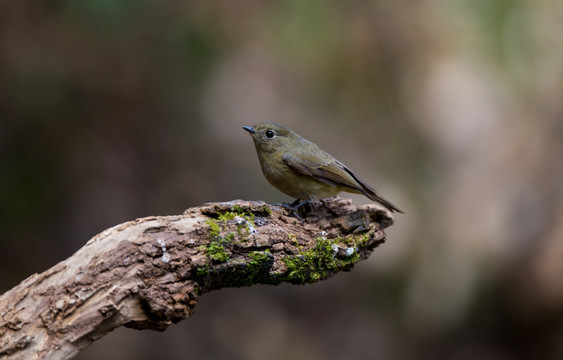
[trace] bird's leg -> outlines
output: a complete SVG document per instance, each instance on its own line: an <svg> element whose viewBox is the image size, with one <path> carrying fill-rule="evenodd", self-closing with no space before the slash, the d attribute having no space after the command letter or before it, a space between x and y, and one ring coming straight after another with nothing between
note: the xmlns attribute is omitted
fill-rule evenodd
<svg viewBox="0 0 563 360"><path fill-rule="evenodd" d="M288 210L290 210L295 217L301 220L304 220L299 216L298 211L302 206L309 203L309 200L305 200L297 199L295 201L290 204L288 203L279 203L273 204L279 206L280 206Z"/></svg>
<svg viewBox="0 0 563 360"><path fill-rule="evenodd" d="M306 204L310 201L309 200L305 200L303 201L300 199L296 199L295 201L290 204L290 206L294 208L294 209L298 209L299 208L305 204Z"/></svg>
<svg viewBox="0 0 563 360"><path fill-rule="evenodd" d="M309 200L305 200L297 199L294 202L290 203L275 203L274 205L283 207L289 210L296 210L303 206L304 205L309 203Z"/></svg>

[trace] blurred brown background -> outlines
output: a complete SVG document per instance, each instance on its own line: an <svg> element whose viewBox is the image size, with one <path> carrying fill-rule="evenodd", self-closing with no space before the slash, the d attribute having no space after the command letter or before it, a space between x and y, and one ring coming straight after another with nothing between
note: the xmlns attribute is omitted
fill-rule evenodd
<svg viewBox="0 0 563 360"><path fill-rule="evenodd" d="M342 160L387 198L406 211L388 231L389 241L352 271L315 285L227 289L202 296L194 316L162 333L119 329L93 344L77 359L486 359L563 359L563 2L557 0L389 1L243 1L19 0L0 3L0 293L9 289L33 273L41 272L70 256L94 235L116 224L142 216L176 214L204 202L243 199L277 202L290 200L263 180L250 136L239 127L263 121L280 121ZM356 205L368 201L354 196Z"/></svg>

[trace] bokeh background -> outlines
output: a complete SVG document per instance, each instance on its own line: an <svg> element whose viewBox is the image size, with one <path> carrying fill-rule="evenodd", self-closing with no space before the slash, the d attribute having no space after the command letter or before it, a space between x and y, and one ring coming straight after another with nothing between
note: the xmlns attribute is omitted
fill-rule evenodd
<svg viewBox="0 0 563 360"><path fill-rule="evenodd" d="M142 216L176 214L205 202L244 199L277 202L291 200L268 185L261 174L251 139L240 127L263 121L280 121L342 160L387 198L407 211L388 232L388 242L352 271L313 286L263 286L222 290L202 296L193 317L161 333L120 328L92 345L77 359L417 359L563 359L563 2L555 0L280 1L21 0L0 2L0 292L6 291L35 272L41 272L68 257L94 235L116 224ZM357 205L368 199L352 196Z"/></svg>

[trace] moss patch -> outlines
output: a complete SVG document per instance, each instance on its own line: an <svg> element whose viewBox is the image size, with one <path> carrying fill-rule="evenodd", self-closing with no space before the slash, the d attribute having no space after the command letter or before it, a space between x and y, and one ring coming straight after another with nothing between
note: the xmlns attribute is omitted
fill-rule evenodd
<svg viewBox="0 0 563 360"><path fill-rule="evenodd" d="M253 251L233 257L232 247L243 249L248 245L241 245L249 239L249 235L257 231L254 224L255 217L253 213L238 206L234 206L229 211L218 213L214 219L209 219L206 223L209 227L209 244L201 246L210 262L196 269L197 277L205 278L211 288L218 288L226 286L236 287L247 286L259 283L266 284L278 284L282 282L288 282L296 284L312 283L328 278L337 271L349 269L360 260L359 250L365 247L369 240L369 235L365 234L328 239L323 235L316 239L315 245L307 250L307 246L300 244L296 235L288 234L287 242L300 252L296 255L289 255L285 253L276 253L275 257L269 250ZM276 271L272 271L276 258L284 264L275 267ZM270 212L266 205L263 212Z"/></svg>
<svg viewBox="0 0 563 360"><path fill-rule="evenodd" d="M225 250L223 245L219 243L215 242L213 242L207 246L206 253L207 256L213 261L217 263L219 263L226 262L230 257L228 253Z"/></svg>
<svg viewBox="0 0 563 360"><path fill-rule="evenodd" d="M323 237L318 238L315 247L308 251L301 251L297 256L287 256L283 260L287 268L286 281L298 284L313 283L328 277L333 273L346 267L350 267L361 259L357 250L359 243L364 241L364 236L343 238L339 237L330 240ZM347 245L342 248L342 244Z"/></svg>
<svg viewBox="0 0 563 360"><path fill-rule="evenodd" d="M275 257L268 250L264 251L251 251L246 259L238 259L230 260L224 263L213 266L197 267L197 277L202 278L206 278L205 282L211 285L211 288L219 288L227 286L232 287L239 287L250 286L259 283L278 284L282 282L281 278L275 275L270 274L270 270L274 263Z"/></svg>
<svg viewBox="0 0 563 360"><path fill-rule="evenodd" d="M214 263L222 263L227 262L230 258L230 253L224 248L238 240L243 242L248 241L248 236L251 231L255 231L254 218L254 214L250 212L245 212L240 206L235 206L232 211L228 211L223 213L219 213L216 219L210 219L205 222L209 227L209 232L210 242L205 248L205 252L209 259ZM236 224L236 231L226 232L231 221Z"/></svg>
<svg viewBox="0 0 563 360"><path fill-rule="evenodd" d="M231 236L221 236L222 228L216 220L207 220L206 223L209 227L210 242L205 248L205 253L209 259L215 263L219 263L226 262L231 256L226 252L225 247L230 242Z"/></svg>
<svg viewBox="0 0 563 360"><path fill-rule="evenodd" d="M249 286L258 283L262 283L269 278L269 271L274 262L274 256L268 251L253 251L248 254L250 261L246 262L244 266L240 267L236 273L229 279L231 284L234 286Z"/></svg>

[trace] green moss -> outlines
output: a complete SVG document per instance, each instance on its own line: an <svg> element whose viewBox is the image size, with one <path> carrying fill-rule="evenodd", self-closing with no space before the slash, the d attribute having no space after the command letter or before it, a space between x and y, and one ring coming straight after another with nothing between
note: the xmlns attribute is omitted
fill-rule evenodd
<svg viewBox="0 0 563 360"><path fill-rule="evenodd" d="M254 214L250 212L246 212L239 206L234 206L233 209L234 211L219 213L216 220L206 220L209 225L212 223L217 227L219 227L219 233L221 230L221 223L226 226L229 221L239 220L236 225L239 230L244 230L248 233L250 227L255 227L254 222L255 218ZM240 219L244 219L244 221L240 221Z"/></svg>
<svg viewBox="0 0 563 360"><path fill-rule="evenodd" d="M288 239L290 244L298 248L299 251L301 252L303 248L303 246L299 244L297 237L295 234L288 234Z"/></svg>
<svg viewBox="0 0 563 360"><path fill-rule="evenodd" d="M333 257L330 241L322 239L318 239L317 244L314 248L306 252L302 252L296 256L288 256L283 259L288 271L287 275L290 282L303 283L312 283L318 281L324 277L328 276L329 270L336 270L338 265Z"/></svg>
<svg viewBox="0 0 563 360"><path fill-rule="evenodd" d="M231 243L235 240L236 236L236 233L232 232L231 232L227 234L226 234L222 242L227 244Z"/></svg>
<svg viewBox="0 0 563 360"><path fill-rule="evenodd" d="M215 238L221 235L221 227L216 221L212 220L208 220L204 223L208 225L209 227L209 236L211 236L211 238Z"/></svg>
<svg viewBox="0 0 563 360"><path fill-rule="evenodd" d="M274 274L270 274L270 270L274 262L274 256L267 251L253 251L248 254L246 259L235 259L222 264L218 264L212 267L197 267L197 276L201 278L207 278L206 282L217 288L226 286L233 287L240 287L253 285L259 283L279 284L283 280Z"/></svg>
<svg viewBox="0 0 563 360"><path fill-rule="evenodd" d="M209 270L209 267L207 266L203 266L201 267L197 267L196 272L198 277L202 277L208 274Z"/></svg>
<svg viewBox="0 0 563 360"><path fill-rule="evenodd" d="M269 270L273 264L274 258L267 249L266 251L253 251L249 253L250 261L246 263L246 266L240 270L233 282L238 286L247 286L259 283L261 278L266 279L269 275Z"/></svg>
<svg viewBox="0 0 563 360"><path fill-rule="evenodd" d="M285 272L276 274L270 273L271 268L274 263L274 256L267 251L253 251L249 253L247 259L232 259L228 247L235 243L248 241L248 234L256 231L254 226L254 214L235 205L231 211L218 214L217 219L211 219L206 222L209 227L209 244L202 247L210 261L208 266L197 268L197 277L210 276L217 280L217 287L221 284L232 286L246 286L258 283L278 284L282 282L289 282L299 284L312 283L326 278L337 271L351 266L360 260L358 249L365 247L369 239L367 234L346 236L327 239L325 235L317 238L315 246L311 250L304 251L295 234L288 234L288 241L298 249L299 254L294 256L287 256L282 259L286 268ZM264 212L271 213L270 208L264 205Z"/></svg>
<svg viewBox="0 0 563 360"><path fill-rule="evenodd" d="M238 205L235 205L231 207L232 212L235 212L239 214L243 214L247 212L242 208L242 207Z"/></svg>
<svg viewBox="0 0 563 360"><path fill-rule="evenodd" d="M355 237L355 246L358 248L362 248L366 247L370 237L369 236L368 234L362 234L364 235L359 235Z"/></svg>
<svg viewBox="0 0 563 360"><path fill-rule="evenodd" d="M206 249L206 255L213 261L219 263L225 262L230 258L229 254L225 251L224 246L218 243L214 242L208 245Z"/></svg>
<svg viewBox="0 0 563 360"><path fill-rule="evenodd" d="M356 251L354 251L353 254L350 255L345 258L345 263L348 264L353 264L357 263L360 259L360 254Z"/></svg>
<svg viewBox="0 0 563 360"><path fill-rule="evenodd" d="M355 237L347 239L339 237L329 240L323 237L317 239L317 245L310 250L305 252L301 251L299 255L295 256L288 256L283 259L287 269L287 281L300 284L311 283L327 278L331 274L347 266L353 265L360 260L360 256L357 250L353 250L349 256L337 256L337 250L341 248L340 244L350 245L350 248L355 249L359 240Z"/></svg>
<svg viewBox="0 0 563 360"><path fill-rule="evenodd" d="M232 214L234 215L233 219L237 216L246 218L247 220L254 221L255 217L254 213L253 213L247 209L243 209L243 208L237 205L236 205L231 208L232 212L228 212L224 214Z"/></svg>
<svg viewBox="0 0 563 360"><path fill-rule="evenodd" d="M221 236L222 228L218 220L210 220L205 221L209 228L210 243L205 247L205 252L209 259L214 262L219 263L226 262L230 257L226 251L224 246L232 241L235 235L233 232L224 237Z"/></svg>
<svg viewBox="0 0 563 360"><path fill-rule="evenodd" d="M255 230L254 219L254 215L250 212L246 212L239 206L234 206L233 210L218 214L217 219L210 219L205 222L209 227L209 237L210 242L205 248L206 255L215 263L220 263L228 261L230 257L229 253L224 248L238 240L244 242L248 241L248 236L251 228ZM236 232L232 231L226 234L223 234L228 227L230 222L238 219L244 219L244 221L237 221L236 226Z"/></svg>
<svg viewBox="0 0 563 360"><path fill-rule="evenodd" d="M263 205L260 210L260 212L261 212L269 216L270 215L272 214L272 211L270 207L266 205Z"/></svg>
<svg viewBox="0 0 563 360"><path fill-rule="evenodd" d="M232 220L234 220L237 215L236 213L230 212L226 212L224 213L220 213L218 216L217 220L221 222L226 222Z"/></svg>

